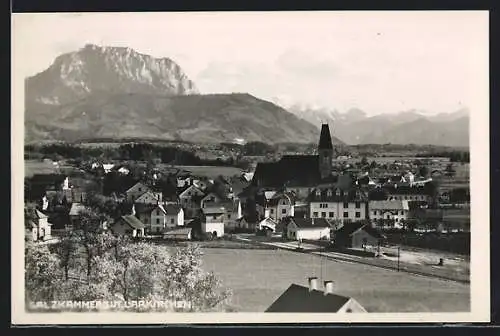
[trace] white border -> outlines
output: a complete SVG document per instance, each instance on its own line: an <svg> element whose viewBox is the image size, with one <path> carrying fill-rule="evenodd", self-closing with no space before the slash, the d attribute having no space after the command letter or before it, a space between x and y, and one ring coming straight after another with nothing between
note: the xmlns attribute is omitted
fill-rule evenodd
<svg viewBox="0 0 500 336"><path fill-rule="evenodd" d="M11 115L12 143L11 148L12 186L11 190L12 204L12 234L11 238L12 252L12 324L142 324L171 323L175 324L210 323L287 323L374 322L381 323L400 322L416 323L427 322L490 322L489 219L489 62L488 46L474 54L476 59L472 60L484 68L473 85L477 110L472 111L470 127L471 151L471 193L472 197L471 224L471 313L384 313L354 314L343 315L339 314L288 314L260 313L176 313L172 314L160 313L139 314L135 313L24 313L24 240L23 223L24 161L23 154L24 132L24 79L21 75L23 63L19 55L23 55L22 45L30 42L21 40L16 34L15 18L21 14L13 14L11 19L12 33L12 108ZM489 13L485 11L472 11L467 14L481 16L484 20L484 33L489 36ZM242 14L233 12L224 14L233 16ZM341 12L345 16L351 12ZM465 11L459 11L463 16ZM185 12L181 15L191 15Z"/></svg>

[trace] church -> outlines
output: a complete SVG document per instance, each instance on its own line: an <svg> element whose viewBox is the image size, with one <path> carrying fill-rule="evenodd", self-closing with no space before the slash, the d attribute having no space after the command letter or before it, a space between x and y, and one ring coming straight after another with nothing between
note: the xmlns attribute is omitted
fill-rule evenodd
<svg viewBox="0 0 500 336"><path fill-rule="evenodd" d="M317 155L287 155L282 157L278 162L264 163L259 163L256 168L252 181L252 186L261 189L284 189L287 191L292 191L300 198L308 196L312 189L321 184L334 183L337 181L337 177L332 175L332 163L334 156L334 151L329 126L328 124L323 124L321 129Z"/></svg>

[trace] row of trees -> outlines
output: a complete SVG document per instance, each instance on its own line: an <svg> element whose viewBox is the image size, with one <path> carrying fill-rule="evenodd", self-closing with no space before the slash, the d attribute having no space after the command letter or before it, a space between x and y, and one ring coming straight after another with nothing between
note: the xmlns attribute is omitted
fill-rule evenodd
<svg viewBox="0 0 500 336"><path fill-rule="evenodd" d="M144 242L132 241L125 237L118 237L101 230L102 217L91 211L85 211L80 214L78 227L64 235L59 243L49 246L26 242L25 255L26 266L25 281L27 302L60 300L65 301L83 301L106 300L120 301L141 300L183 301L190 303L187 307L191 311L210 311L223 309L231 295L230 291L220 289L220 282L213 274L203 271L199 246L193 245L177 249L171 254L165 246ZM169 311L174 308L166 306L161 309Z"/></svg>

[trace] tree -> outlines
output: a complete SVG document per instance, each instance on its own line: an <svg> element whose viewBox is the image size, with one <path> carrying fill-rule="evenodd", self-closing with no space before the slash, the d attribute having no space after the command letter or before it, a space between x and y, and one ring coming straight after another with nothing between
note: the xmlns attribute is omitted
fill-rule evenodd
<svg viewBox="0 0 500 336"><path fill-rule="evenodd" d="M423 165L419 167L419 171L418 172L419 176L426 177L430 176L429 175L429 170L427 166Z"/></svg>
<svg viewBox="0 0 500 336"><path fill-rule="evenodd" d="M30 242L26 242L25 253L25 299L28 301L50 301L58 298L58 289L61 283L62 276L59 265L59 260L56 255L51 253L46 245L41 245Z"/></svg>

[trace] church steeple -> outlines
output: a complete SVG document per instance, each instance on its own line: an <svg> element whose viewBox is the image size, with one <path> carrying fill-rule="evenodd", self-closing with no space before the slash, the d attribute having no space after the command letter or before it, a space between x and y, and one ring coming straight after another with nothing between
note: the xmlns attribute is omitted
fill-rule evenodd
<svg viewBox="0 0 500 336"><path fill-rule="evenodd" d="M329 126L328 124L322 124L319 142L318 146L319 162L319 167L321 178L327 177L331 174L332 170L333 150L333 146Z"/></svg>

